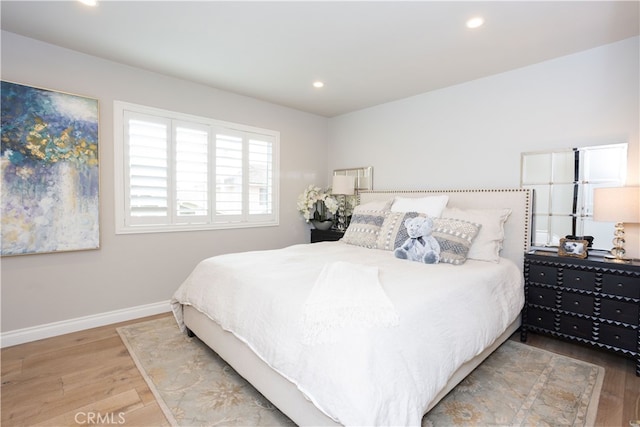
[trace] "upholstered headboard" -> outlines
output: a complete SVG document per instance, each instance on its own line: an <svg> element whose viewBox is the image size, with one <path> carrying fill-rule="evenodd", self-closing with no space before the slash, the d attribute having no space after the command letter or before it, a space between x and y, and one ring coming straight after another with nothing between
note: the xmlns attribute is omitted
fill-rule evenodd
<svg viewBox="0 0 640 427"><path fill-rule="evenodd" d="M447 207L454 208L469 209L473 208L484 209L509 208L511 213L504 226L505 234L501 256L512 260L519 268L523 269L524 253L530 249L532 190L516 188L513 189L448 190L366 190L358 193L358 203L362 204L374 201L391 200L396 196L407 197L420 197L440 195L449 195Z"/></svg>

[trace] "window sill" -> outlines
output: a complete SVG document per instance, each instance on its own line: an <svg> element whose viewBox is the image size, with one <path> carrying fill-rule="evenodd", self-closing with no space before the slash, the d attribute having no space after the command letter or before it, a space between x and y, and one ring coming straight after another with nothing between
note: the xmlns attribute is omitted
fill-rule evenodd
<svg viewBox="0 0 640 427"><path fill-rule="evenodd" d="M146 225L124 226L116 227L116 235L125 234L167 233L172 232L210 231L212 230L235 229L265 227L273 227L279 225L279 221L270 221L268 222L254 222L248 223L236 222L212 224L195 224L173 225Z"/></svg>

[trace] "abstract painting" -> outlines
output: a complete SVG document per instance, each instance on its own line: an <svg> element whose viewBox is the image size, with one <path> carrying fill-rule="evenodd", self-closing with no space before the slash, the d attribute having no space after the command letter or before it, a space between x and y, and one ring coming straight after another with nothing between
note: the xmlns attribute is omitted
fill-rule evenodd
<svg viewBox="0 0 640 427"><path fill-rule="evenodd" d="M1 190L1 256L94 249L99 249L98 101L94 99L2 81L1 86L1 150L0 154Z"/></svg>

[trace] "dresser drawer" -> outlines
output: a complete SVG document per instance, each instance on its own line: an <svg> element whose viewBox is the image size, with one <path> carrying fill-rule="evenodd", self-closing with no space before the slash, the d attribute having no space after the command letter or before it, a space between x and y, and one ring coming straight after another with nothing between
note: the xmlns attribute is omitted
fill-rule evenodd
<svg viewBox="0 0 640 427"><path fill-rule="evenodd" d="M562 292L562 297L561 308L567 311L588 315L593 315L594 311L594 298L590 296L576 294L569 292Z"/></svg>
<svg viewBox="0 0 640 427"><path fill-rule="evenodd" d="M531 304L535 304L544 306L549 307L555 307L556 295L556 291L552 289L541 288L533 286L528 287L528 302Z"/></svg>
<svg viewBox="0 0 640 427"><path fill-rule="evenodd" d="M587 339L592 339L593 333L593 323L591 320L568 316L562 316L560 319L560 332L569 335L576 337L579 337Z"/></svg>
<svg viewBox="0 0 640 427"><path fill-rule="evenodd" d="M603 274L603 292L608 294L636 298L640 298L640 278L618 276L611 274Z"/></svg>
<svg viewBox="0 0 640 427"><path fill-rule="evenodd" d="M601 317L607 319L622 322L633 325L638 325L640 307L636 304L619 301L608 300L603 298L601 301Z"/></svg>
<svg viewBox="0 0 640 427"><path fill-rule="evenodd" d="M531 326L542 328L549 330L554 330L554 322L555 314L551 311L543 310L535 308L527 308L527 324Z"/></svg>
<svg viewBox="0 0 640 427"><path fill-rule="evenodd" d="M638 351L637 335L637 331L613 325L601 324L599 334L599 342L619 348L636 352Z"/></svg>
<svg viewBox="0 0 640 427"><path fill-rule="evenodd" d="M547 284L551 285L555 285L556 281L557 269L553 267L542 266L538 265L531 265L529 271L529 281L537 283Z"/></svg>
<svg viewBox="0 0 640 427"><path fill-rule="evenodd" d="M568 269L564 269L563 274L563 278L562 282L563 286L578 289L590 291L595 291L595 273L586 271Z"/></svg>

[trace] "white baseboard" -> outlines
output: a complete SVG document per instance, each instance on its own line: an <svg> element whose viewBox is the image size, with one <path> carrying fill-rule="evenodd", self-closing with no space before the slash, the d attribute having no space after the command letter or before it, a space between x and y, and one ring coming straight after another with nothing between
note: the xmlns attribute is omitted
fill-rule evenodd
<svg viewBox="0 0 640 427"><path fill-rule="evenodd" d="M123 309L92 315L51 323L5 332L0 335L0 348L11 346L78 331L125 321L168 312L171 310L169 300L160 302Z"/></svg>

